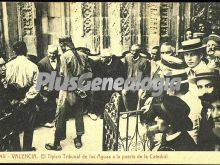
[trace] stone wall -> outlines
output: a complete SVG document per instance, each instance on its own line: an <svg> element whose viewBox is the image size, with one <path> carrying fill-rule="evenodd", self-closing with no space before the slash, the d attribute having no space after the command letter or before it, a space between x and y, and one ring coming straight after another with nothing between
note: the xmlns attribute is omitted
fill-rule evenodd
<svg viewBox="0 0 220 165"><path fill-rule="evenodd" d="M28 48L28 53L42 57L46 54L48 44L58 44L58 38L63 35L71 35L76 47L86 47L90 49L92 53L100 53L103 49L107 48L111 49L114 54L119 55L124 51L128 50L131 44L140 44L144 47L149 49L156 45L158 45L162 42L167 40L167 37L178 49L183 38L183 31L191 25L192 25L192 18L200 13L202 13L200 17L204 17L213 23L219 25L220 20L215 18L217 14L220 10L217 10L218 6L213 5L213 3L207 3L206 7L196 3L174 3L126 2L49 2L45 3L35 2L22 2L16 3L2 2L2 14L4 36L0 36L0 39L4 41L5 51L8 56L14 55L12 54L11 47L14 41L23 40L27 42ZM205 8L203 13L203 8Z"/></svg>

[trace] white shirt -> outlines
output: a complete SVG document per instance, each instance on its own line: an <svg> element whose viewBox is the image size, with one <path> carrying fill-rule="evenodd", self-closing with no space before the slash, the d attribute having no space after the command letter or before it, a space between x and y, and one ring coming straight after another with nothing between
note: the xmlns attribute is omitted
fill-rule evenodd
<svg viewBox="0 0 220 165"><path fill-rule="evenodd" d="M50 58L49 60L51 65L54 70L56 69L57 65L57 58L56 60L55 58L53 62Z"/></svg>
<svg viewBox="0 0 220 165"><path fill-rule="evenodd" d="M208 67L204 61L201 61L196 67L192 68L186 68L186 72L188 76L188 80L194 78L195 78L195 72L199 70L201 70L207 68L208 68ZM196 85L197 84L191 83L189 80L189 91L193 93L190 94L192 94L196 97L198 97L197 92L198 94L198 89Z"/></svg>
<svg viewBox="0 0 220 165"><path fill-rule="evenodd" d="M190 118L193 124L193 127L191 131L188 131L189 135L192 137L195 142L196 143L197 143L198 135L199 125L200 127L201 113L202 107L200 99L194 94L192 93L194 92L188 91L186 94L178 96L180 98L188 105L190 109L190 113L188 117Z"/></svg>
<svg viewBox="0 0 220 165"><path fill-rule="evenodd" d="M193 72L194 73L199 70L203 69L208 68L207 64L203 61L201 61L196 67L192 68L188 67L187 69L186 67L186 72L189 77L190 78L194 78L195 76L195 74L192 75L190 74L192 70Z"/></svg>
<svg viewBox="0 0 220 165"><path fill-rule="evenodd" d="M39 71L37 65L36 65L32 62L29 60L28 60L26 56L20 55L22 56L18 56L14 59L10 61L6 64L6 78L5 78L9 85L10 84L16 84L19 88L29 87L29 91L26 94L26 98L28 99L32 99L36 97L39 91L36 90L37 76L38 78Z"/></svg>

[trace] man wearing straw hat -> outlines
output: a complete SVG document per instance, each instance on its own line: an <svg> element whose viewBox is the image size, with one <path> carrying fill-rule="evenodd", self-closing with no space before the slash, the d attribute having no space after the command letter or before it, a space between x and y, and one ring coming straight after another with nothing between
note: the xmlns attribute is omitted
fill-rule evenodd
<svg viewBox="0 0 220 165"><path fill-rule="evenodd" d="M188 40L182 42L182 49L178 50L178 53L183 54L185 62L187 66L186 70L188 77L188 79L195 78L195 73L197 70L204 69L208 68L207 64L203 61L203 57L205 53L205 48L206 46L202 44L201 40L198 38L194 39ZM189 90L193 96L198 97L197 94L197 90L198 90L195 84L191 83L189 83Z"/></svg>
<svg viewBox="0 0 220 165"><path fill-rule="evenodd" d="M206 63L202 60L202 56L203 57L205 52L205 48L206 46L202 44L201 40L198 38L194 39L188 40L182 42L182 49L178 50L178 53L183 53L184 57L184 59L188 67L186 70L189 77L194 77L195 75L195 71L203 68L207 68L207 67Z"/></svg>
<svg viewBox="0 0 220 165"><path fill-rule="evenodd" d="M160 49L160 53L161 59L156 62L156 67L152 68L151 69L151 78L153 79L157 77L164 77L168 72L178 70L182 70L184 67L183 62L184 61L175 56L175 49L169 42L165 42L161 45Z"/></svg>
<svg viewBox="0 0 220 165"><path fill-rule="evenodd" d="M199 150L203 150L205 151L210 150L214 150L215 140L215 136L214 138L212 130L214 127L214 122L211 114L213 113L211 111L213 106L212 104L215 99L215 97L219 95L220 90L220 86L219 84L220 80L219 71L215 69L202 69L195 72L196 76L196 77L190 80L191 82L196 84L198 88L198 94L202 104L201 117L199 121L198 143L199 149Z"/></svg>

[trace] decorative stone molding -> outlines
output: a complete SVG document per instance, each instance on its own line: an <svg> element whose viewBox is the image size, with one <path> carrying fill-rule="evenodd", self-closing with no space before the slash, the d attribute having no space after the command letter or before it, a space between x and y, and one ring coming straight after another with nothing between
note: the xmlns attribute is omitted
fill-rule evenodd
<svg viewBox="0 0 220 165"><path fill-rule="evenodd" d="M19 40L23 40L26 42L28 50L28 54L37 55L37 47L36 36L35 25L34 21L36 17L35 10L35 6L34 2L18 2L17 4L18 22L18 26Z"/></svg>

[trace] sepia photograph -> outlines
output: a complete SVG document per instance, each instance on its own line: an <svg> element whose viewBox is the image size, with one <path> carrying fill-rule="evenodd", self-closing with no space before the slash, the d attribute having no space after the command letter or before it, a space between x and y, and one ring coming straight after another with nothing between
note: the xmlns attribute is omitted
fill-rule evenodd
<svg viewBox="0 0 220 165"><path fill-rule="evenodd" d="M218 151L220 151L220 8L220 2L83 2L6 2L0 2L0 130L0 163L6 162L19 163L130 163L174 164L183 163L216 164L220 162Z"/></svg>

